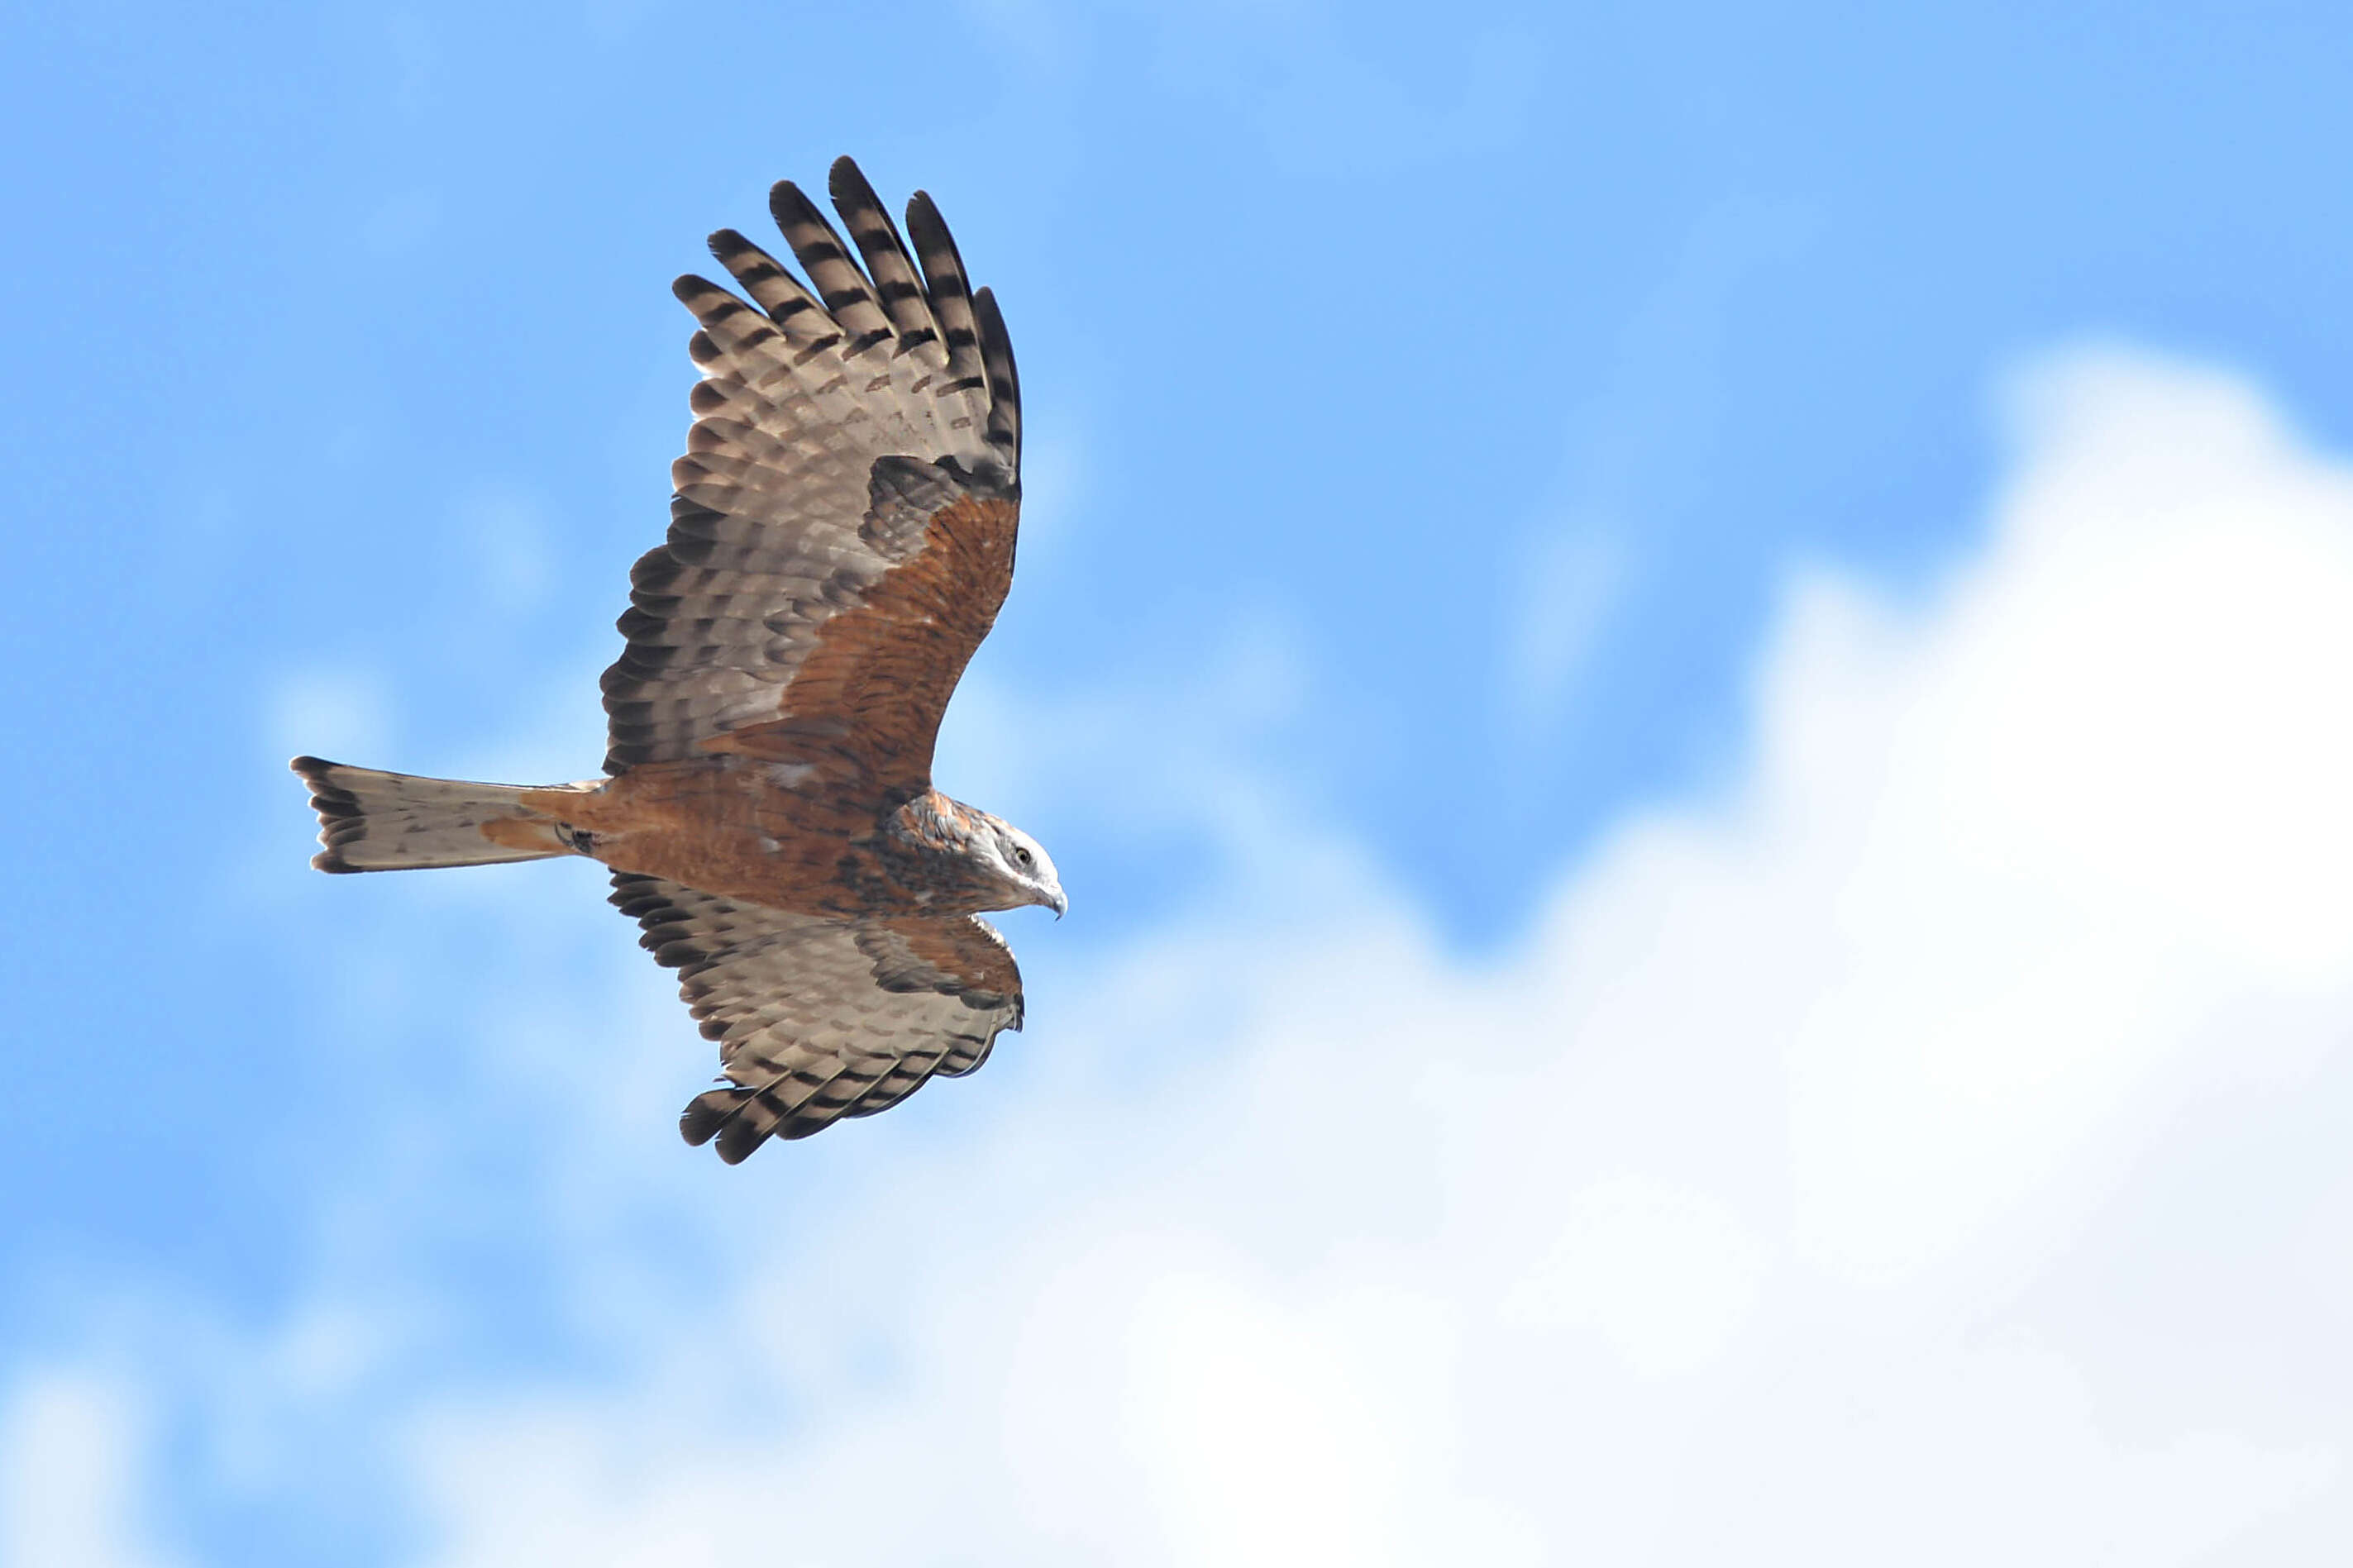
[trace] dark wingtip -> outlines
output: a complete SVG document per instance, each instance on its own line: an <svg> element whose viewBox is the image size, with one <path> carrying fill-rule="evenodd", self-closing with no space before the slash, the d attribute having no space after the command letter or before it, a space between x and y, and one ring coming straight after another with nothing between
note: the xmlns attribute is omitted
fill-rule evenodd
<svg viewBox="0 0 2353 1568"><path fill-rule="evenodd" d="M770 188L769 205L772 216L782 226L815 211L814 205L796 183L790 180L779 180Z"/></svg>
<svg viewBox="0 0 2353 1568"><path fill-rule="evenodd" d="M828 191L834 205L846 219L854 222L853 213L870 212L881 217L886 226L889 222L886 209L878 194L854 161L846 156L836 160L829 172Z"/></svg>
<svg viewBox="0 0 2353 1568"><path fill-rule="evenodd" d="M736 1113L751 1100L750 1092L729 1086L706 1091L691 1100L680 1117L680 1131L687 1144L699 1147L719 1136L717 1152L727 1164L740 1163L761 1141L755 1137L747 1142L739 1135L744 1129Z"/></svg>
<svg viewBox="0 0 2353 1568"><path fill-rule="evenodd" d="M724 1100L727 1091L712 1090L698 1096L688 1104L680 1116L680 1131L687 1144L698 1147L710 1141L727 1119L728 1112L709 1103L715 1099Z"/></svg>
<svg viewBox="0 0 2353 1568"><path fill-rule="evenodd" d="M754 1128L744 1119L739 1117L730 1121L720 1133L714 1145L715 1151L725 1163L732 1165L739 1164L746 1159L765 1141L767 1134Z"/></svg>
<svg viewBox="0 0 2353 1568"><path fill-rule="evenodd" d="M904 212L909 233L917 237L918 243L928 248L945 236L946 226L934 201L927 192L918 188L909 198Z"/></svg>

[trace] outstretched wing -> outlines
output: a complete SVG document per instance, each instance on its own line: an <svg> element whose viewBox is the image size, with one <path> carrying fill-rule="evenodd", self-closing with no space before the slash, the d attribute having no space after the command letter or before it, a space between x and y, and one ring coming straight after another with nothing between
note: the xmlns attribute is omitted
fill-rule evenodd
<svg viewBox="0 0 2353 1568"><path fill-rule="evenodd" d="M772 192L772 213L808 280L807 286L740 233L720 230L710 245L753 303L696 276L680 279L675 291L701 322L690 350L702 368L687 454L673 464L672 522L667 541L634 566L630 610L617 623L629 646L602 679L610 725L607 772L723 749L839 769L884 791L928 788L934 736L955 681L993 621L1011 580L1018 515L1020 432L1017 374L1002 320L987 289L972 292L951 237L927 195L918 192L907 209L913 255L858 168L846 157L833 165L829 188L863 268L807 197L787 181Z"/></svg>
<svg viewBox="0 0 2353 1568"><path fill-rule="evenodd" d="M657 878L620 872L610 900L645 928L641 942L662 965L681 970L681 993L706 1037L719 1041L725 1086L696 1097L681 1116L681 1131L691 1144L712 1141L725 1162L739 1163L769 1137L805 1138L842 1117L871 1115L900 1101L933 1076L962 1076L981 1065L999 1031L1020 1028L1023 1004L1019 973L1011 952L995 929L975 917L900 917L840 921L786 913L687 889Z"/></svg>

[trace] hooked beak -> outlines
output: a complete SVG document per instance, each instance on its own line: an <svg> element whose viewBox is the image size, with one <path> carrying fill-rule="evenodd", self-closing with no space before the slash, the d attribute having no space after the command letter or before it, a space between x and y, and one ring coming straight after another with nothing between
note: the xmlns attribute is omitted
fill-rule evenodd
<svg viewBox="0 0 2353 1568"><path fill-rule="evenodd" d="M1049 907L1052 908L1059 921L1066 913L1069 907L1069 900L1058 885L1053 891Z"/></svg>

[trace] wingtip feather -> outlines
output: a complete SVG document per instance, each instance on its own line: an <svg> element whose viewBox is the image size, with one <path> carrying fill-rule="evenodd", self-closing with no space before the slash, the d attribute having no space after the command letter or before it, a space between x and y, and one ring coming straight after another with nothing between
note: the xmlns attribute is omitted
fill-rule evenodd
<svg viewBox="0 0 2353 1568"><path fill-rule="evenodd" d="M736 1091L727 1089L714 1089L697 1096L687 1104L680 1117L680 1132L688 1144L698 1147L709 1142L732 1116L736 1103Z"/></svg>
<svg viewBox="0 0 2353 1568"><path fill-rule="evenodd" d="M700 1147L717 1139L715 1151L725 1164L740 1164L767 1136L741 1114L755 1098L751 1091L733 1087L723 1087L706 1091L691 1100L681 1115L680 1128L682 1138L690 1146Z"/></svg>
<svg viewBox="0 0 2353 1568"><path fill-rule="evenodd" d="M816 205L796 182L786 179L775 182L769 192L769 205L772 217L782 226L817 214Z"/></svg>

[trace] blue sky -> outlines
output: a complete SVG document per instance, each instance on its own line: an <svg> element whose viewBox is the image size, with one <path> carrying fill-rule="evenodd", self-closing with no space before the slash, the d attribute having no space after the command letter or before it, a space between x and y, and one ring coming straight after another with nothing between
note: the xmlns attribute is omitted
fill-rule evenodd
<svg viewBox="0 0 2353 1568"><path fill-rule="evenodd" d="M2337 1561L2353 1539L2341 1422L2353 1192L2327 1133L2353 1105L2353 952L2324 892L2340 856L2342 453L2353 441L2342 22L2323 6L1510 8L984 4L865 14L607 1L567 7L40 7L5 25L5 465L19 762L5 784L20 892L5 920L15 1089L0 1105L0 1498L65 1499L0 1544L41 1563L524 1562L614 1498L578 1560L701 1563L699 1485L799 1518L895 1454L941 1452L958 1475L865 1545L815 1527L807 1560L1241 1562L1258 1549L1335 1561L1722 1561L1688 1495L1803 1561L1841 1561L1972 1496L2042 1530L2052 1561ZM708 1051L581 865L333 881L310 874L293 750L424 772L537 780L593 773L627 564L659 537L691 374L669 279L848 151L890 200L930 189L1016 335L1030 441L1021 577L944 737L941 784L1036 832L1063 867L1071 921L1006 920L1029 977L1032 1023L978 1078L730 1173L674 1138ZM1824 1455L1820 1510L1739 1491L1778 1409ZM1611 1479L1574 1519L1547 1512L1546 1466ZM1539 1422L1504 1391L1513 1365L1588 1421ZM1366 1478L1410 1474L1428 1514L1363 1507ZM1262 1465L1215 1458L1224 1423L1270 1436ZM1953 1452L1881 1398L1975 1437Z"/></svg>

